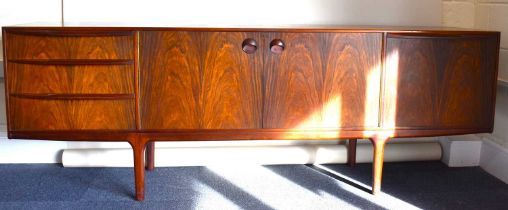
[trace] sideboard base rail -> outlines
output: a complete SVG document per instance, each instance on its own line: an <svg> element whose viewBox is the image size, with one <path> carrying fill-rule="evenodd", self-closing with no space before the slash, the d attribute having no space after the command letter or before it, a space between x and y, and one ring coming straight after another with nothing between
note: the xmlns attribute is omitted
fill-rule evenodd
<svg viewBox="0 0 508 210"><path fill-rule="evenodd" d="M202 129L168 130L163 131L151 130L142 130L138 131L134 130L115 131L109 130L69 130L61 131L57 130L51 131L9 131L8 134L9 139L22 139L76 141L125 141L129 135L138 135L158 141L199 141L250 140L308 140L315 139L326 140L349 139L368 139L380 133L389 134L389 136L400 138L419 137L426 137L483 133L492 133L492 128L459 128L455 129L451 128L447 129L398 129L392 130L388 129L384 130L299 130L277 129Z"/></svg>

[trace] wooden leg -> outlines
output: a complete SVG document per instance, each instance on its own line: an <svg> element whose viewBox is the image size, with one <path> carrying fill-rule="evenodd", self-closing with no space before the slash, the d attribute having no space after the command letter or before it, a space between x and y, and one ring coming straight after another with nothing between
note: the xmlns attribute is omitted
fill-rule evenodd
<svg viewBox="0 0 508 210"><path fill-rule="evenodd" d="M384 154L384 150L385 144L389 139L389 137L377 136L370 139L373 144L374 148L373 161L373 169L372 194L374 195L380 192L381 190L382 175Z"/></svg>
<svg viewBox="0 0 508 210"><path fill-rule="evenodd" d="M155 142L152 141L147 143L146 154L146 169L150 171L153 171L154 169L154 156L155 146Z"/></svg>
<svg viewBox="0 0 508 210"><path fill-rule="evenodd" d="M146 140L143 138L137 137L133 137L129 142L133 148L134 160L135 185L136 193L136 200L141 201L145 200L144 199L144 170L145 153L144 155L145 150Z"/></svg>
<svg viewBox="0 0 508 210"><path fill-rule="evenodd" d="M356 162L356 153L357 139L349 139L348 142L348 148L347 152L348 154L347 161L348 165L352 167L355 166Z"/></svg>

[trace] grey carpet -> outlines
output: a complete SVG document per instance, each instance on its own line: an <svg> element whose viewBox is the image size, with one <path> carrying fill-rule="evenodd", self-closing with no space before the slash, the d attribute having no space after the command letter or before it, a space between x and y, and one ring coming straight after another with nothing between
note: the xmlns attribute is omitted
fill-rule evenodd
<svg viewBox="0 0 508 210"><path fill-rule="evenodd" d="M429 209L508 209L508 185L490 175L478 167L458 168L449 168L440 162L410 162L408 163L385 163L382 191L389 197L394 197L394 202L382 196L372 197L363 187L371 184L371 164L360 164L353 168L343 165L324 165L330 169L343 175L338 176L311 166L298 165L219 167L186 167L158 168L153 172L146 172L145 202L138 202L133 199L134 189L133 168L64 168L56 164L0 164L0 209L238 209L375 209L398 208L398 201L416 208ZM343 177L350 177L360 183L352 182Z"/></svg>

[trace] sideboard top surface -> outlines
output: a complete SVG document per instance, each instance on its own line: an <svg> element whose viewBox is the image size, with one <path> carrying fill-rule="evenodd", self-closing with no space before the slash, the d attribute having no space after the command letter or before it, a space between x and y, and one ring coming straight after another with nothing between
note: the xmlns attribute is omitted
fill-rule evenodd
<svg viewBox="0 0 508 210"><path fill-rule="evenodd" d="M68 24L65 26L61 26L49 24L35 24L8 26L4 26L3 29L10 31L49 30L68 31L73 31L77 30L82 31L86 30L93 31L108 31L112 30L119 31L140 31L160 30L169 31L214 31L235 32L235 31L248 32L320 32L324 33L329 32L377 32L400 33L413 33L436 34L448 34L452 35L467 34L496 34L501 32L485 30L447 27L424 27L420 26L416 27L412 26L336 26L314 25L293 25L271 26L246 26L224 27L176 27L128 26L104 24L86 24L80 23L78 24Z"/></svg>

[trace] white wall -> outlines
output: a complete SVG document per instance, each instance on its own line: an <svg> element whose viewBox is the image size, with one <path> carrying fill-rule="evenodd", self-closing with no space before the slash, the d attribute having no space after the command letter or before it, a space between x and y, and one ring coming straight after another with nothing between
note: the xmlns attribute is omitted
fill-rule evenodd
<svg viewBox="0 0 508 210"><path fill-rule="evenodd" d="M245 26L260 25L265 26L313 24L388 25L428 25L435 26L440 25L439 1L433 0L422 1L418 0L259 0L255 1L229 0L187 0L183 1L159 0L146 0L142 1L136 0L111 0L107 1L99 0L76 1L66 0L64 8L65 22L126 22L130 25L181 26ZM114 16L111 12L111 8L115 8Z"/></svg>
<svg viewBox="0 0 508 210"><path fill-rule="evenodd" d="M32 22L48 22L58 25L63 17L66 25L74 25L86 22L86 25L121 25L154 26L251 26L275 27L279 25L325 24L330 25L401 25L424 26L439 26L441 22L441 0L293 0L265 0L251 1L229 0L183 0L175 1L165 0L63 0L63 16L61 12L61 0L0 0L0 25L24 24ZM69 148L114 147L129 147L126 143L47 142L35 141L6 141L4 129L0 137L0 163L11 162L60 162L59 154L62 149ZM282 144L294 144L285 140Z"/></svg>

